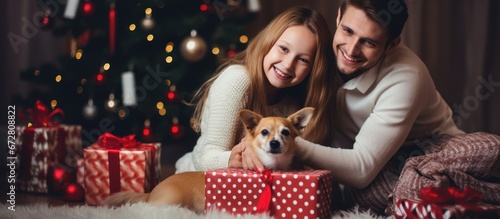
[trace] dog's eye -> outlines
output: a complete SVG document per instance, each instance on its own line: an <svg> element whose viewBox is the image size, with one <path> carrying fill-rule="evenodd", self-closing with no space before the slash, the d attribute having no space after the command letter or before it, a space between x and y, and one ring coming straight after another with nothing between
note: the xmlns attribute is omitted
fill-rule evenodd
<svg viewBox="0 0 500 219"><path fill-rule="evenodd" d="M287 129L283 130L282 129L281 134L285 136L289 136L290 134L289 130L285 130Z"/></svg>
<svg viewBox="0 0 500 219"><path fill-rule="evenodd" d="M269 131L267 129L263 129L261 132L261 134L265 136L269 134Z"/></svg>

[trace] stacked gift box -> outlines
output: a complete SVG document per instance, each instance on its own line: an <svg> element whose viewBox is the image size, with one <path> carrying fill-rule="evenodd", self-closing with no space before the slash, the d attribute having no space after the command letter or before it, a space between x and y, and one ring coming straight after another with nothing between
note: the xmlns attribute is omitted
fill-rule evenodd
<svg viewBox="0 0 500 219"><path fill-rule="evenodd" d="M230 213L236 216L239 216L244 214L267 213L276 218L327 218L330 214L330 204L332 196L332 175L330 171L322 170L280 171L276 171L260 173L246 170L229 168L209 171L205 172L205 207L206 211L216 210Z"/></svg>
<svg viewBox="0 0 500 219"><path fill-rule="evenodd" d="M160 157L161 151L161 143L141 143L135 140L133 135L122 137L117 137L109 133L105 133L101 135L96 143L84 149L84 158L78 161L79 166L77 176L77 181L85 190L85 203L92 205L101 205L111 194L123 191L146 192L150 192L159 181L161 169Z"/></svg>
<svg viewBox="0 0 500 219"><path fill-rule="evenodd" d="M60 184L58 189L55 186L55 180L52 173L59 171L63 171L63 176L73 177L77 159L81 156L82 150L81 129L81 125L62 125L52 121L56 115L64 115L61 109L55 109L51 112L39 101L37 101L34 109L28 109L29 124L25 126L16 126L16 131L17 135L16 142L16 162L18 170L16 177L16 181L18 188L22 191L46 194L53 192L60 192Z"/></svg>

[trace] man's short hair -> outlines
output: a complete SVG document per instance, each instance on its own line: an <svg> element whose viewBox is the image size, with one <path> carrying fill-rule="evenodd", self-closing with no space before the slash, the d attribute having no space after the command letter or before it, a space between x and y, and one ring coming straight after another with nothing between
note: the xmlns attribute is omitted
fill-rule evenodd
<svg viewBox="0 0 500 219"><path fill-rule="evenodd" d="M408 17L408 11L407 6L404 0L341 0L340 5L340 13L341 19L348 6L354 6L364 11L370 19L380 24L387 29L388 36L388 40L387 45L400 35L403 29Z"/></svg>

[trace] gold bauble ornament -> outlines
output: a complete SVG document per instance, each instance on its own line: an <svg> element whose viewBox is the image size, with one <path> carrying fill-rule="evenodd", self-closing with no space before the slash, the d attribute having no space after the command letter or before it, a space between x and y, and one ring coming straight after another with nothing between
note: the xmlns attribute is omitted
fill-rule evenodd
<svg viewBox="0 0 500 219"><path fill-rule="evenodd" d="M187 61L192 62L197 62L201 60L205 57L207 50L207 45L205 41L200 37L196 36L196 31L193 30L191 33L191 36L186 38L181 42L181 46L180 50L181 54Z"/></svg>

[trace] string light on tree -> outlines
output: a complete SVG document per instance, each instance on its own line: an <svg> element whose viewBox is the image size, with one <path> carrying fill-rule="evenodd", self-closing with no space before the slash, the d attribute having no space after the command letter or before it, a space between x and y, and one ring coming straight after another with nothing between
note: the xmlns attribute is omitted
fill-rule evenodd
<svg viewBox="0 0 500 219"><path fill-rule="evenodd" d="M106 107L109 111L113 112L116 107L117 103L116 102L114 93L110 93L109 95L109 99L107 100Z"/></svg>
<svg viewBox="0 0 500 219"><path fill-rule="evenodd" d="M150 120L148 119L147 118L144 122L144 127L142 131L142 140L145 142L150 142L154 141L154 137L151 131L150 124Z"/></svg>
<svg viewBox="0 0 500 219"><path fill-rule="evenodd" d="M124 109L120 109L118 112L118 115L120 119L124 120L128 115L128 111Z"/></svg>
<svg viewBox="0 0 500 219"><path fill-rule="evenodd" d="M144 137L146 137L150 135L150 120L148 119L146 119L144 123L144 127L142 132Z"/></svg>
<svg viewBox="0 0 500 219"><path fill-rule="evenodd" d="M207 50L207 45L206 43L201 37L197 36L197 34L196 30L192 30L190 36L184 39L181 43L181 47L180 51L183 58L190 62L197 62L201 60L205 57Z"/></svg>
<svg viewBox="0 0 500 219"><path fill-rule="evenodd" d="M168 42L166 46L165 47L165 52L168 54L172 52L174 48L174 43L172 42ZM171 63L173 62L173 57L171 55L167 55L166 59L165 57L165 62L170 64Z"/></svg>
<svg viewBox="0 0 500 219"><path fill-rule="evenodd" d="M135 24L131 24L130 23L129 28L130 31L134 31L136 29L136 25Z"/></svg>
<svg viewBox="0 0 500 219"><path fill-rule="evenodd" d="M148 42L149 41L152 41L154 39L154 35L152 34L148 34L146 38Z"/></svg>
<svg viewBox="0 0 500 219"><path fill-rule="evenodd" d="M50 10L46 10L44 15L43 16L39 18L39 23L41 28L45 30L49 29L54 25L55 21L53 17L51 16L51 12Z"/></svg>
<svg viewBox="0 0 500 219"><path fill-rule="evenodd" d="M177 139L182 138L184 135L184 128L180 125L179 124L179 119L176 117L175 116L172 120L172 126L170 128L170 134L172 138Z"/></svg>
<svg viewBox="0 0 500 219"><path fill-rule="evenodd" d="M174 47L174 43L172 42L168 42L166 46L165 45L165 49L166 53L171 53L173 51Z"/></svg>
<svg viewBox="0 0 500 219"><path fill-rule="evenodd" d="M220 51L219 47L216 47L216 46L212 48L212 53L213 55L217 55L221 52Z"/></svg>
<svg viewBox="0 0 500 219"><path fill-rule="evenodd" d="M84 77L80 82L82 86L78 86L76 90L78 94L82 94L84 90L83 86L86 84L87 81Z"/></svg>
<svg viewBox="0 0 500 219"><path fill-rule="evenodd" d="M239 39L242 44L246 44L248 41L249 40L247 36L245 35L241 35Z"/></svg>
<svg viewBox="0 0 500 219"><path fill-rule="evenodd" d="M82 49L78 49L75 54L75 59L80 60L82 58L83 54L83 50Z"/></svg>
<svg viewBox="0 0 500 219"><path fill-rule="evenodd" d="M232 57L236 54L235 47L237 47L233 44L231 44L229 48L229 52L228 50L227 55L228 57Z"/></svg>
<svg viewBox="0 0 500 219"><path fill-rule="evenodd" d="M178 96L176 92L176 87L175 85L171 85L169 89L169 92L167 92L167 99L171 102L175 101L176 99L177 101Z"/></svg>
<svg viewBox="0 0 500 219"><path fill-rule="evenodd" d="M62 76L60 75L56 75L55 80L57 83L61 82L62 80Z"/></svg>
<svg viewBox="0 0 500 219"><path fill-rule="evenodd" d="M158 102L156 106L158 110L158 112L160 116L164 116L166 114L166 110L164 106L164 103L162 102Z"/></svg>
<svg viewBox="0 0 500 219"><path fill-rule="evenodd" d="M105 76L104 76L103 72L99 72L96 76L96 81L98 84L102 84L105 80Z"/></svg>
<svg viewBox="0 0 500 219"><path fill-rule="evenodd" d="M50 104L52 109L55 109L57 107L58 101L54 99L55 100L52 100Z"/></svg>

